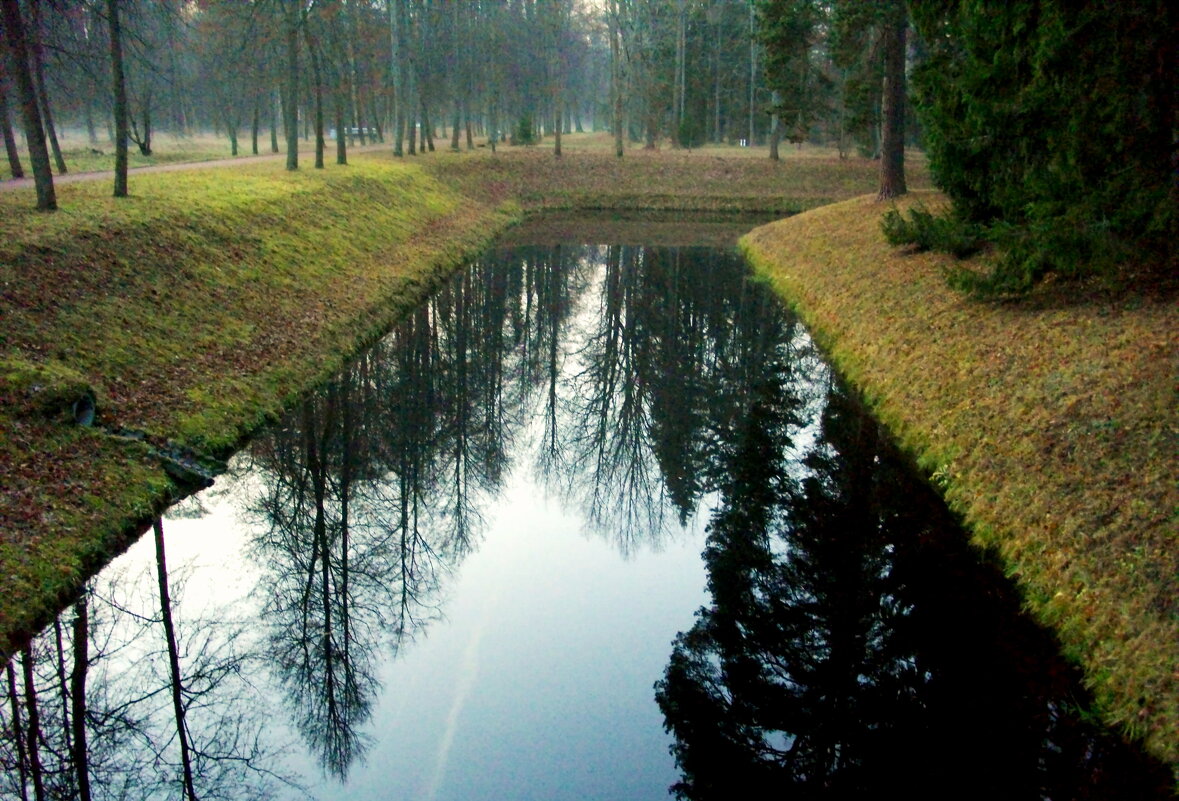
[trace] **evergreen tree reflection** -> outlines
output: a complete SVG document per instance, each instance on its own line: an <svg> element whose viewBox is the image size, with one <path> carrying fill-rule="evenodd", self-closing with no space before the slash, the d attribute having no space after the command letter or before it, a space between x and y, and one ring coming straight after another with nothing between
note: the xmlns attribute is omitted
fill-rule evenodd
<svg viewBox="0 0 1179 801"><path fill-rule="evenodd" d="M1049 636L1020 615L1017 600L996 570L978 562L929 488L913 480L845 390L831 385L821 419L820 439L800 467L789 462L791 432L784 411L796 405L781 382L762 383L740 436L721 506L712 519L705 555L713 604L699 612L696 626L677 638L669 665L656 690L683 779L671 789L683 799L773 796L808 798L870 797L888 789L916 798L1168 798L1168 771L1135 755L1120 741L1069 711L1083 693Z"/></svg>

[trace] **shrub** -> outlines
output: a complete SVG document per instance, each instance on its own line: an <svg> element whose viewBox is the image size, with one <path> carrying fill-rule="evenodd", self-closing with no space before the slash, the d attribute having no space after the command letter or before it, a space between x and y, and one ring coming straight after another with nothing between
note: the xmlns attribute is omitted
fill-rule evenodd
<svg viewBox="0 0 1179 801"><path fill-rule="evenodd" d="M914 207L907 218L894 207L885 214L881 222L882 233L891 245L912 245L919 251L931 250L950 253L959 258L964 258L978 252L984 243L979 227L961 220L950 217L937 216L922 207Z"/></svg>

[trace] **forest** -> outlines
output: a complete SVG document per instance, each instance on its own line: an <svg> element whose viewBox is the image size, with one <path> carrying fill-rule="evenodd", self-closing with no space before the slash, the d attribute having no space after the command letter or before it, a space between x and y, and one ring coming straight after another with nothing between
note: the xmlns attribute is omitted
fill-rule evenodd
<svg viewBox="0 0 1179 801"><path fill-rule="evenodd" d="M942 2L775 0L503 0L377 2L354 0L144 0L4 0L3 17L10 69L1 89L0 115L11 175L25 174L12 119L18 117L42 209L55 208L52 174L68 171L58 131L83 129L91 153L115 147L115 196L126 195L127 147L151 156L155 137L214 131L226 138L230 154L286 151L287 169L299 169L299 141L314 138L317 168L333 139L336 163L346 163L348 145L388 142L398 157L426 151L532 144L549 136L559 157L563 133L609 129L618 157L629 146L767 145L776 160L780 141L819 143L882 161L881 197L903 194L905 141L928 151L934 181L955 203L950 219L892 219L887 227L892 241L970 254L993 242L1007 255L989 276L952 275L963 288L1019 292L1051 272L1063 275L1118 272L1129 257L1149 268L1173 266L1176 216L1175 10L1162 0L1124 4Z"/></svg>
<svg viewBox="0 0 1179 801"><path fill-rule="evenodd" d="M680 144L763 142L776 130L793 139L810 138L878 152L880 87L883 51L868 30L880 14L865 15L859 4L793 4L785 29L774 31L790 4L726 0L618 0L595 4L564 0L493 0L485 2L314 0L308 3L157 0L136 3L39 0L5 4L10 45L26 50L30 81L56 168L63 169L55 134L59 125L84 129L91 146L114 141L120 104L125 106L130 142L150 153L153 135L213 130L225 136L234 155L247 137L251 151L276 150L288 134L310 136L317 127L349 131L358 142L392 140L410 154L435 147L440 131L451 130L450 147L472 147L473 136L524 145L540 137L620 124L628 140L651 145L666 138ZM22 79L5 86L6 105L24 103ZM124 94L121 104L112 88L116 53ZM11 120L6 118L6 141L12 141Z"/></svg>

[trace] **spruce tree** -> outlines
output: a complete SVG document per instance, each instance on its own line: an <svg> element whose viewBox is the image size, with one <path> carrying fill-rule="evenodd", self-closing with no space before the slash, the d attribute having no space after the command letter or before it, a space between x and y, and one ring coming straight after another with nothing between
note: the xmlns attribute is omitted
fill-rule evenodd
<svg viewBox="0 0 1179 801"><path fill-rule="evenodd" d="M981 286L999 290L1024 289L1049 272L1067 276L1114 269L1128 261L1173 264L1176 235L1175 145L1176 119L1175 33L1179 13L1169 0L1115 3L1092 0L1028 0L1012 3L989 0L944 0L911 4L912 18L930 55L912 77L934 180L951 198L959 222L985 228L1007 255Z"/></svg>

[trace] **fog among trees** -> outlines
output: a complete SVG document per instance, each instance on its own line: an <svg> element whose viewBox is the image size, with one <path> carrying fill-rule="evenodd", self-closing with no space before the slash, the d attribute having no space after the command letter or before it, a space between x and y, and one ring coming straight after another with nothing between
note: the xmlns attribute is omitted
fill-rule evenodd
<svg viewBox="0 0 1179 801"><path fill-rule="evenodd" d="M863 13L858 3L754 2L750 0L484 0L474 1L258 0L254 2L160 0L13 0L3 5L11 69L4 85L7 131L25 120L25 106L55 153L56 171L62 171L56 131L67 127L84 132L93 148L109 147L125 125L127 140L147 156L161 132L181 137L208 130L223 135L232 154L287 151L289 167L296 168L298 140L340 141L336 159L346 160L346 144L388 143L398 154L533 142L565 133L618 128L626 146L764 143L781 133L796 142L813 139L875 155L879 152L886 11ZM28 140L32 161L50 161L35 135Z"/></svg>

